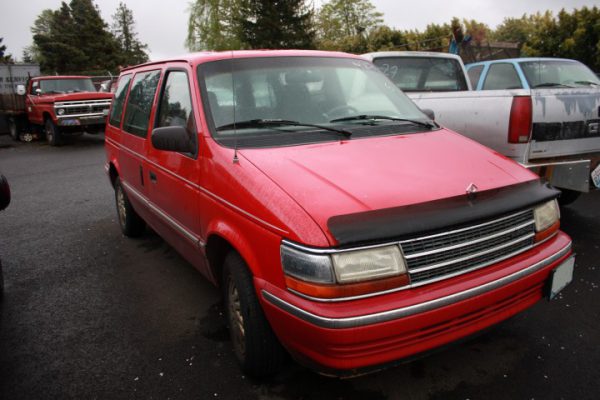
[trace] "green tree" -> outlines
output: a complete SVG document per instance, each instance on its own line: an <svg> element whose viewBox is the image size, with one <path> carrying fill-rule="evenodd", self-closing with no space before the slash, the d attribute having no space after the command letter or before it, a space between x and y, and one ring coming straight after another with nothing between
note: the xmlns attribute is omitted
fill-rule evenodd
<svg viewBox="0 0 600 400"><path fill-rule="evenodd" d="M13 63L14 61L11 54L6 54L6 49L7 49L6 45L2 44L4 38L0 38L0 63Z"/></svg>
<svg viewBox="0 0 600 400"><path fill-rule="evenodd" d="M132 11L121 1L113 17L113 21L111 29L119 45L121 54L121 64L125 66L140 64L148 61L149 57L146 51L148 46L140 41L135 30L135 22Z"/></svg>
<svg viewBox="0 0 600 400"><path fill-rule="evenodd" d="M369 47L367 38L374 30L382 25L383 21L383 14L377 11L374 5L368 0L331 0L323 5L318 12L317 17L317 35L320 48L356 52L366 51Z"/></svg>
<svg viewBox="0 0 600 400"><path fill-rule="evenodd" d="M398 30L393 29L387 26L379 26L371 31L367 39L368 52L380 51L403 50L408 47L408 42L406 34Z"/></svg>
<svg viewBox="0 0 600 400"><path fill-rule="evenodd" d="M45 10L38 16L32 28L34 42L33 53L33 58L40 63L42 70L49 73L84 73L99 72L104 73L108 70L115 71L120 59L118 43L101 17L98 9L91 0L72 0L69 4L62 2L60 7L57 11Z"/></svg>
<svg viewBox="0 0 600 400"><path fill-rule="evenodd" d="M188 24L188 34L186 40L186 46L190 51L211 50L227 50L238 49L242 46L239 36L240 29L239 22L241 19L239 16L241 5L239 0L195 0L190 6Z"/></svg>
<svg viewBox="0 0 600 400"><path fill-rule="evenodd" d="M314 47L315 31L312 24L313 14L312 10L305 0L243 0L241 10L238 15L239 37L244 47L253 48L293 48L306 49Z"/></svg>

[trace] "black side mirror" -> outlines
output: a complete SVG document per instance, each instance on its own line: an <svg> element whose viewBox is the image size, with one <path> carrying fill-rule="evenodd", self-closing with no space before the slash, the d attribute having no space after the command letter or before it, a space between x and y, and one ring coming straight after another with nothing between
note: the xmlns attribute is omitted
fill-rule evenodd
<svg viewBox="0 0 600 400"><path fill-rule="evenodd" d="M166 127L155 128L152 132L151 137L152 145L157 149L167 151L171 151L185 153L195 153L194 143L191 139L189 134L185 127L179 126L168 126Z"/></svg>
<svg viewBox="0 0 600 400"><path fill-rule="evenodd" d="M0 174L0 210L4 210L10 204L11 198L10 188L7 180L4 176Z"/></svg>
<svg viewBox="0 0 600 400"><path fill-rule="evenodd" d="M429 109L421 109L421 110L427 117L433 121L435 120L435 114L433 110Z"/></svg>

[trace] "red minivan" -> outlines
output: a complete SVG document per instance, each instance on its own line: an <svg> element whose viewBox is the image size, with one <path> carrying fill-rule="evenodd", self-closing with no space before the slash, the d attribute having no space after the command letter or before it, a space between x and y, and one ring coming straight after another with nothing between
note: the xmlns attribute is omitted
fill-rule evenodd
<svg viewBox="0 0 600 400"><path fill-rule="evenodd" d="M507 158L433 122L368 61L349 54L316 51L241 51L192 54L181 58L126 68L120 76L106 128L106 169L114 188L120 227L126 236L139 236L147 223L213 283L222 288L234 350L245 373L258 376L276 373L287 353L321 373L351 375L376 369L467 336L506 319L545 298L551 298L572 280L574 261L570 238L559 229L558 191L540 182L537 176Z"/></svg>

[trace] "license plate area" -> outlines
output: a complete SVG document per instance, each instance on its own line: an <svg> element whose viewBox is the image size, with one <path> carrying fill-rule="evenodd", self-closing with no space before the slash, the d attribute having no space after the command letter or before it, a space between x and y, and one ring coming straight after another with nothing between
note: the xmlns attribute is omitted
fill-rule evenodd
<svg viewBox="0 0 600 400"><path fill-rule="evenodd" d="M573 255L569 258L560 265L554 269L551 273L548 286L548 299L551 300L555 298L561 290L565 288L572 281L575 261L575 257Z"/></svg>

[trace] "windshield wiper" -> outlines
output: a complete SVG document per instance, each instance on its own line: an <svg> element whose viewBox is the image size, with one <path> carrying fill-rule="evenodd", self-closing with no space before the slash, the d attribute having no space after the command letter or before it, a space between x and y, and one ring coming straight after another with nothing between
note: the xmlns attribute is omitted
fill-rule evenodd
<svg viewBox="0 0 600 400"><path fill-rule="evenodd" d="M358 115L340 118L334 119L329 122L338 122L358 120L388 120L393 121L408 122L417 125L425 127L431 129L435 127L436 125L430 122L427 122L410 119L378 115L360 114L362 115Z"/></svg>
<svg viewBox="0 0 600 400"><path fill-rule="evenodd" d="M573 83L580 84L589 85L600 86L600 83L595 82L591 81L583 80L581 81L576 81Z"/></svg>
<svg viewBox="0 0 600 400"><path fill-rule="evenodd" d="M550 82L544 82L546 83L541 83L533 86L533 88L550 87L559 87L572 88L572 86L558 83Z"/></svg>
<svg viewBox="0 0 600 400"><path fill-rule="evenodd" d="M241 129L257 127L282 126L299 126L312 127L341 134L349 138L353 133L342 129L334 128L317 124L307 123L297 121L281 119L253 119L251 120L240 121L220 126L216 128L217 131L233 129L234 128Z"/></svg>

